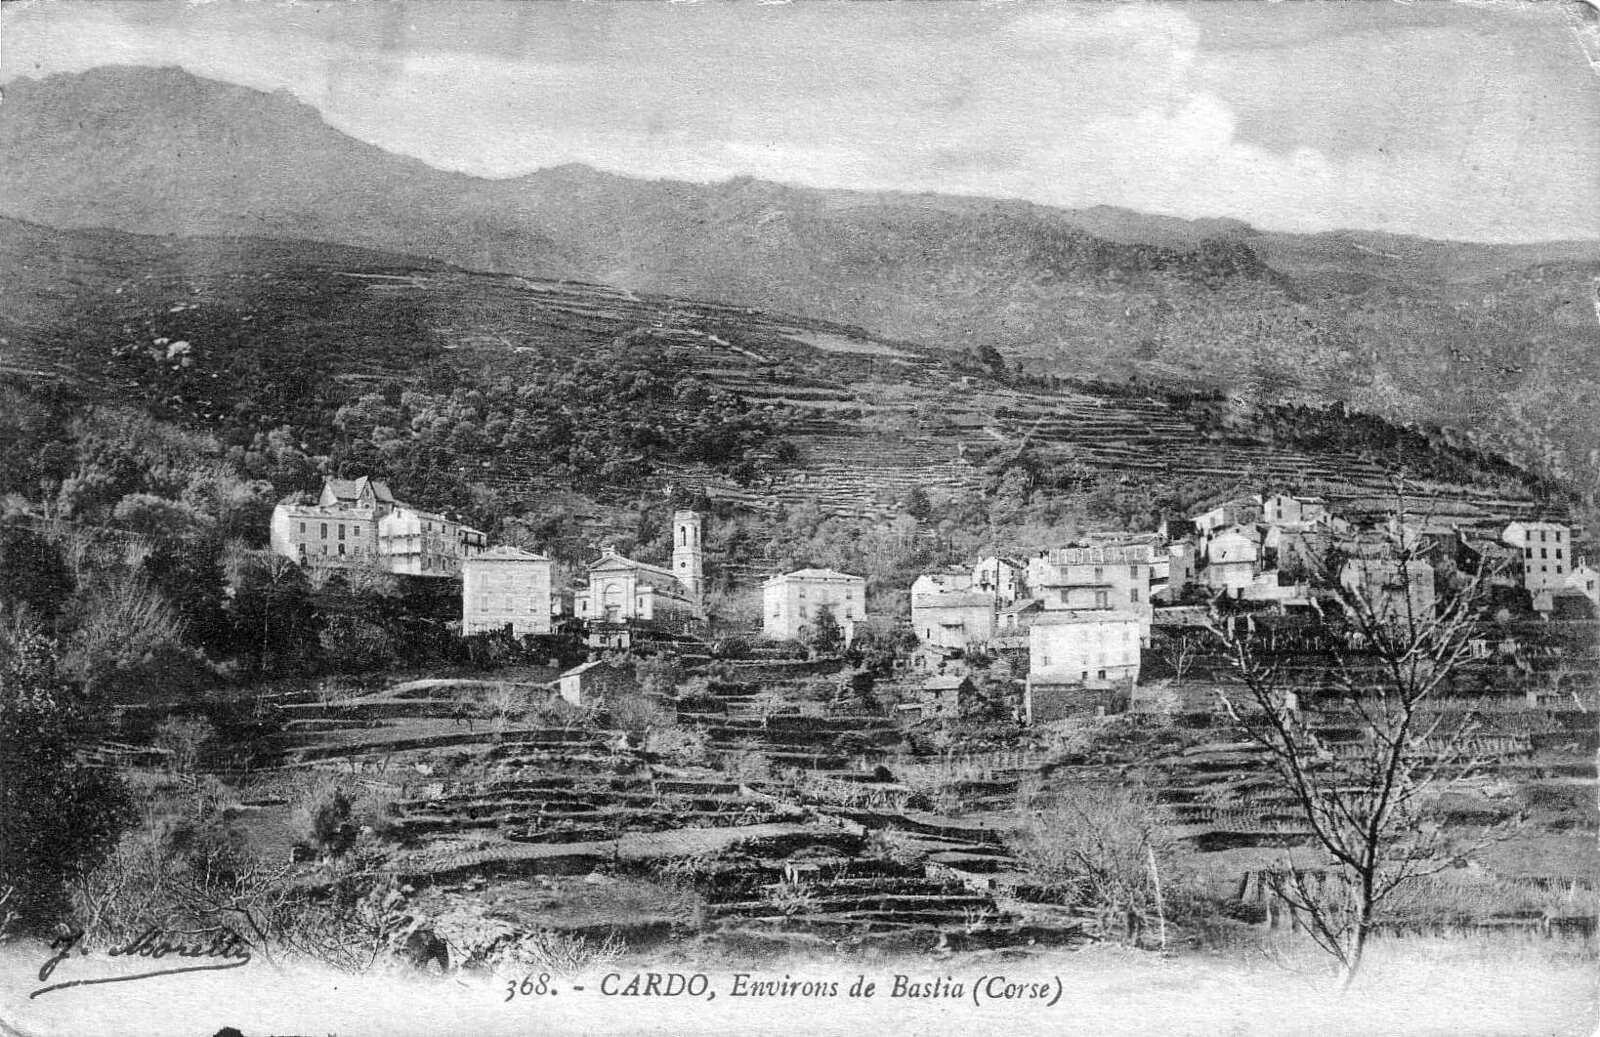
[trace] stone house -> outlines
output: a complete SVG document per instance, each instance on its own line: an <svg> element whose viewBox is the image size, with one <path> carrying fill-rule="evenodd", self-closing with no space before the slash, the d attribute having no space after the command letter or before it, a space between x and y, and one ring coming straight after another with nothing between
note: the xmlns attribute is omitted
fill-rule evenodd
<svg viewBox="0 0 1600 1037"><path fill-rule="evenodd" d="M587 708L603 707L622 697L640 694L641 688L632 662L595 659L563 672L559 677L558 686L561 697L572 705Z"/></svg>
<svg viewBox="0 0 1600 1037"><path fill-rule="evenodd" d="M1042 552L1028 562L1028 586L1047 612L1061 610L1114 610L1135 615L1141 622L1141 637L1147 640L1152 612L1151 585L1156 549L1153 540L1082 545Z"/></svg>
<svg viewBox="0 0 1600 1037"><path fill-rule="evenodd" d="M1026 591L1026 568L1021 562L1011 558L996 556L987 556L975 564L971 576L971 588L993 594L1001 606L1007 605L1023 596Z"/></svg>

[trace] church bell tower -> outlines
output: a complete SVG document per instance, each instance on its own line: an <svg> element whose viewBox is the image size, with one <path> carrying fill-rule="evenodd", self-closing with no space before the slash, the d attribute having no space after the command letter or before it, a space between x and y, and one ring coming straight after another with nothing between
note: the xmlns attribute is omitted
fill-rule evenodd
<svg viewBox="0 0 1600 1037"><path fill-rule="evenodd" d="M702 594L703 570L702 517L695 511L679 510L673 514L673 540L672 571L684 588L690 598L698 602Z"/></svg>

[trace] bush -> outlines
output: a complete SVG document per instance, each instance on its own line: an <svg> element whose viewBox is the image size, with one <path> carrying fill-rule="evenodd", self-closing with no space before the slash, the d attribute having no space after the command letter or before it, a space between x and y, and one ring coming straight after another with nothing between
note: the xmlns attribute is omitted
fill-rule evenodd
<svg viewBox="0 0 1600 1037"><path fill-rule="evenodd" d="M305 792L294 810L293 819L296 830L304 840L327 854L336 856L345 852L354 845L358 832L353 820L353 805L348 795L335 781L324 779Z"/></svg>
<svg viewBox="0 0 1600 1037"><path fill-rule="evenodd" d="M1136 943L1146 920L1159 916L1164 923L1166 907L1182 895L1180 848L1157 809L1153 796L1141 786L1068 786L1051 796L1024 789L1022 805L1029 821L1012 840L1012 848L1019 862L1047 885L1057 886L1079 905L1099 911L1104 919L1115 919L1115 929ZM1158 899L1156 882L1160 881L1163 895Z"/></svg>
<svg viewBox="0 0 1600 1037"><path fill-rule="evenodd" d="M675 726L649 729L645 737L645 748L650 752L669 759L678 764L695 766L706 764L709 755L710 739L707 733L699 728Z"/></svg>

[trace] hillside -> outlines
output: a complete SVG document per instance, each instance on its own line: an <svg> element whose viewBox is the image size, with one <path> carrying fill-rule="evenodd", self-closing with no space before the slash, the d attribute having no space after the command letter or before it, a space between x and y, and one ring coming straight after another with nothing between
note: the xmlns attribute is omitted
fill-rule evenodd
<svg viewBox="0 0 1600 1037"><path fill-rule="evenodd" d="M1577 242L1507 246L1428 241L1369 233L1274 235L1235 221L1185 221L1100 208L1074 212L988 199L810 190L745 179L709 185L633 180L571 165L499 182L443 172L348 138L293 98L203 80L180 71L128 68L10 82L0 118L0 171L8 184L0 212L45 224L167 234L259 235L325 240L428 256L472 269L608 283L633 291L705 299L861 327L877 335L961 350L990 345L1033 372L1070 377L1140 378L1216 387L1255 400L1342 401L1401 422L1443 421L1590 494L1600 485L1599 354L1591 291L1600 270L1600 244Z"/></svg>
<svg viewBox="0 0 1600 1037"><path fill-rule="evenodd" d="M347 466L384 468L425 499L478 485L515 500L575 489L603 499L669 485L703 487L728 504L806 506L870 520L896 515L913 488L947 499L994 487L1010 467L1032 471L1040 486L1066 495L1102 484L1147 488L1163 500L1206 496L1251 479L1313 490L1354 505L1381 505L1391 473L1404 472L1444 502L1442 516L1487 526L1535 509L1541 490L1526 474L1438 435L1425 437L1336 409L1252 408L1213 394L1174 394L1125 385L1037 380L984 369L964 356L877 338L847 326L588 284L473 272L427 260L321 243L237 238L156 238L107 231L65 232L0 219L0 373L35 392L49 388L81 403L140 401L155 416L213 434L226 446L259 451L274 436Z"/></svg>

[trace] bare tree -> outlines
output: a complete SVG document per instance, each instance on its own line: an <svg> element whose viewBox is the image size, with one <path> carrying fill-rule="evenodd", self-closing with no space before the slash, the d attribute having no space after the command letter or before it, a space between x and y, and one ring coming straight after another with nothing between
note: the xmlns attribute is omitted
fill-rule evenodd
<svg viewBox="0 0 1600 1037"><path fill-rule="evenodd" d="M1466 659L1486 587L1485 571L1462 575L1437 601L1419 537L1407 535L1402 524L1400 534L1364 544L1346 543L1315 560L1318 582L1337 607L1324 609L1327 667L1313 682L1292 667L1253 620L1213 610L1210 627L1232 664L1239 690L1221 697L1228 716L1265 754L1278 787L1290 796L1328 862L1302 868L1293 860L1273 879L1274 891L1296 912L1314 942L1337 961L1345 989L1358 975L1369 938L1385 919L1390 896L1406 883L1441 870L1461 848L1448 846L1445 830L1430 816L1438 795L1473 772L1476 724L1471 712L1441 708L1438 695ZM1354 741L1331 742L1318 735L1318 712L1328 698L1354 718L1360 736ZM1322 699L1302 705L1300 695Z"/></svg>

